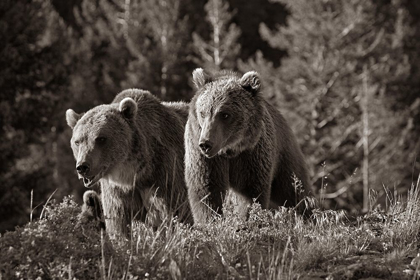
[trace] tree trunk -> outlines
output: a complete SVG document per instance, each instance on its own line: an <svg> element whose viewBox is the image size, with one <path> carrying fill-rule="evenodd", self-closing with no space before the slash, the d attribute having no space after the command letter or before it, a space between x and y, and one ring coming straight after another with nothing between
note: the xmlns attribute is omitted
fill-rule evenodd
<svg viewBox="0 0 420 280"><path fill-rule="evenodd" d="M368 108L369 100L368 77L368 73L366 65L364 66L363 81L363 89L361 93L362 95L360 101L361 108L362 114L362 124L363 128L362 132L363 154L362 168L363 184L363 212L367 212L369 207L369 137L369 113Z"/></svg>

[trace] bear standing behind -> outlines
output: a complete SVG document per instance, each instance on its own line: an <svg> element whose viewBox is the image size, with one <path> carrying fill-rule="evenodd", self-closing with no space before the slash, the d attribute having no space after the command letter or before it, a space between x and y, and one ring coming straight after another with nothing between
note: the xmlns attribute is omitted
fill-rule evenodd
<svg viewBox="0 0 420 280"><path fill-rule="evenodd" d="M79 177L88 188L99 182L101 189L101 200L104 213L106 230L113 235L127 235L128 231L127 227L131 222L132 217L142 221L147 221L156 227L165 219L176 214L182 222L192 223L192 219L187 197L187 191L184 179L184 166L183 161L184 155L183 138L188 108L187 103L162 103L149 92L135 89L130 89L122 92L115 97L113 103L95 107L84 114L78 114L69 108L66 113L67 124L73 129L71 145L76 161L76 167Z"/></svg>
<svg viewBox="0 0 420 280"><path fill-rule="evenodd" d="M84 193L83 197L83 201L82 210L78 218L79 223L83 225L87 224L100 229L105 229L105 220L100 197L94 190L89 190Z"/></svg>
<svg viewBox="0 0 420 280"><path fill-rule="evenodd" d="M310 193L310 185L306 165L302 154L294 135L283 117L274 107L264 100L260 91L260 80L258 74L252 71L247 73L241 77L231 72L222 72L210 78L202 69L196 69L193 73L193 79L197 92L190 104L190 109L185 134L185 175L191 208L195 222L202 223L210 220L212 213L222 213L222 203L229 187L244 198L249 204L254 199L261 204L263 208L274 208L280 206L292 207L297 205L302 198ZM294 175L300 180L303 187L295 189Z"/></svg>

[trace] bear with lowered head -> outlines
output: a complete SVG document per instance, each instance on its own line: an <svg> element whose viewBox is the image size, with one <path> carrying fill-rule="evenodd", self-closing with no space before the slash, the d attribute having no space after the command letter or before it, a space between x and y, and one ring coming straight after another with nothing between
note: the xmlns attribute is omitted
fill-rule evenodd
<svg viewBox="0 0 420 280"><path fill-rule="evenodd" d="M185 124L187 119L188 104L182 103L169 103L161 102L149 92L135 89L129 89L118 94L112 103L95 107L83 114L78 114L71 109L67 110L66 115L67 123L73 130L71 145L76 162L76 168L79 178L83 180L84 186L90 188L99 182L101 193L101 200L106 229L109 234L123 236L128 234L128 227L133 219L148 223L155 227L159 226L166 218L177 215L181 222L192 223L192 218L187 198L187 191L184 179L184 151L183 140Z"/></svg>
<svg viewBox="0 0 420 280"><path fill-rule="evenodd" d="M246 72L242 77L235 73L223 71L215 75L209 75L199 68L193 72L193 80L197 91L190 104L190 110L185 132L185 177L188 189L189 200L195 223L204 223L212 219L212 213L222 213L222 203L229 188L241 197L243 202L248 205L255 199L264 208L275 208L279 206L294 207L310 192L310 184L307 169L304 158L292 131L281 114L263 98L261 91L261 84L259 76L255 71ZM244 212L247 207L241 207Z"/></svg>

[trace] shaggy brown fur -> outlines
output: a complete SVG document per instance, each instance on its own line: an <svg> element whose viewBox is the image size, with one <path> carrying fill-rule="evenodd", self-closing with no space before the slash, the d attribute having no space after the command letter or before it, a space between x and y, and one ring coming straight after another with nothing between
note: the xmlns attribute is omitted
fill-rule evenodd
<svg viewBox="0 0 420 280"><path fill-rule="evenodd" d="M193 222L187 200L187 191L183 177L184 171L183 160L184 156L183 137L188 105L184 103L162 103L149 92L135 89L124 91L117 95L111 104L97 106L85 113L80 115L69 109L66 114L68 124L73 130L71 145L76 161L76 168L86 187L91 187L99 181L101 189L101 195L107 231L114 234L127 234L127 226L133 218L157 226L170 215L176 215L184 222Z"/></svg>
<svg viewBox="0 0 420 280"><path fill-rule="evenodd" d="M198 92L190 103L190 111L185 133L185 142L186 154L185 158L186 170L185 176L188 189L189 199L195 222L205 222L209 220L213 212L221 213L223 200L229 187L244 198L248 204L254 199L261 204L263 208L282 206L295 206L303 196L310 192L310 186L306 167L302 153L292 132L282 115L272 106L264 100L260 91L260 80L258 74L252 71L247 73L241 77L231 72L224 72L212 77L208 76L202 69L196 69L193 74L193 80ZM293 178L295 174L302 183L304 187L296 191Z"/></svg>
<svg viewBox="0 0 420 280"><path fill-rule="evenodd" d="M105 229L105 218L104 220L102 205L100 197L94 190L90 190L85 192L83 196L83 200L82 211L79 217L79 221L82 225L89 224L99 229Z"/></svg>

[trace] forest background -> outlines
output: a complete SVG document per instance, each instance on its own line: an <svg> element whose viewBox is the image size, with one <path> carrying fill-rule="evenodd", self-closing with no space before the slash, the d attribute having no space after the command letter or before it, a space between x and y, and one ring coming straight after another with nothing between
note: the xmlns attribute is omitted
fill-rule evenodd
<svg viewBox="0 0 420 280"><path fill-rule="evenodd" d="M277 106L294 130L310 167L312 182L317 196L325 208L342 209L358 214L386 201L383 197L405 193L420 172L420 2L405 0L321 0L317 1L289 0L272 1L262 0L68 0L3 0L0 4L0 233L26 223L34 207L45 202L52 193L57 200L72 193L79 202L85 189L77 179L74 160L69 144L71 133L65 122L65 112L69 107L80 113L100 104L111 102L114 96L123 89L135 87L148 90L163 100L190 100L194 92L191 81L191 72L197 67L213 70L226 69L244 72L252 69L259 72L263 81L263 92L267 100ZM40 206L33 214L39 214Z"/></svg>

